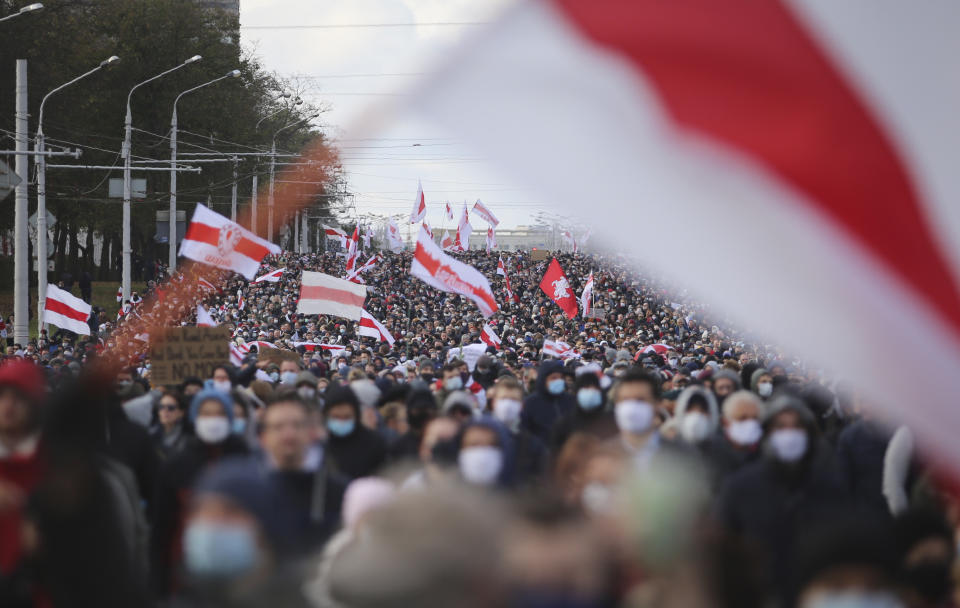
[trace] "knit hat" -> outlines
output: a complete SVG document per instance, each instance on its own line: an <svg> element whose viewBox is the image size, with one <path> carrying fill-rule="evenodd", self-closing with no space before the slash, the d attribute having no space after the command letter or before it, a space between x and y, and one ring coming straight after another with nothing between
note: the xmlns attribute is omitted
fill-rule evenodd
<svg viewBox="0 0 960 608"><path fill-rule="evenodd" d="M23 360L9 362L0 367L0 387L11 387L17 390L33 402L40 402L44 399L46 382L42 370L33 363Z"/></svg>
<svg viewBox="0 0 960 608"><path fill-rule="evenodd" d="M299 387L302 384L306 384L312 387L316 388L317 384L317 377L312 373L308 371L301 371L297 376L296 380L294 384Z"/></svg>
<svg viewBox="0 0 960 608"><path fill-rule="evenodd" d="M190 405L188 416L191 423L195 423L201 404L209 400L215 400L222 404L226 416L232 425L233 417L233 401L229 394L213 389L204 389L197 393L194 397Z"/></svg>
<svg viewBox="0 0 960 608"><path fill-rule="evenodd" d="M353 390L349 387L334 383L329 385L323 396L324 402L324 411L327 412L332 407L338 405L347 404L352 405L355 411L359 411L359 401Z"/></svg>

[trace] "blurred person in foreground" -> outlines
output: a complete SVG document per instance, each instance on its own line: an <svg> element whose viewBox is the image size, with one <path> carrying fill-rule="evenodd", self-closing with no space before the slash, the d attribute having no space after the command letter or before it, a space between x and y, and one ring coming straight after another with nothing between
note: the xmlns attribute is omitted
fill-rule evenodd
<svg viewBox="0 0 960 608"><path fill-rule="evenodd" d="M294 533L286 516L289 511L284 492L249 459L231 458L214 465L199 478L195 486L183 533L184 588L172 605L188 607L210 607L253 608L270 605L294 608L308 605L300 590L301 571L285 558L283 547L289 544Z"/></svg>
<svg viewBox="0 0 960 608"><path fill-rule="evenodd" d="M316 433L310 405L292 388L280 393L275 401L266 406L261 420L259 438L262 451L262 465L268 472L278 490L284 492L290 507L289 522L296 532L296 551L306 551L320 547L334 531L339 522L346 479L332 468L322 446L314 442Z"/></svg>
<svg viewBox="0 0 960 608"><path fill-rule="evenodd" d="M207 389L194 394L189 410L189 418L195 430L195 436L190 439L181 452L165 462L160 471L153 507L153 521L151 540L154 582L158 593L162 598L177 586L177 568L181 554L177 532L182 527L193 484L202 471L212 464L226 457L248 454L247 442L241 437L231 432L234 413L233 401L228 394L212 389Z"/></svg>

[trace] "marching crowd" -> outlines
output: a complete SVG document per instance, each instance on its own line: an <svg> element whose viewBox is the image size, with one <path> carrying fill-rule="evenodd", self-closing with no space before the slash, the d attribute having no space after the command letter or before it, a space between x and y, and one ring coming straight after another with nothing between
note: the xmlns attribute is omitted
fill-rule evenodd
<svg viewBox="0 0 960 608"><path fill-rule="evenodd" d="M364 308L389 331L393 343L360 335L355 321L297 314L302 270L345 276L342 255L283 253L263 260L263 271L282 269L279 281L250 282L234 274L205 274L205 288L189 269L166 284L151 284L114 316L92 318L90 337L60 331L23 345L8 344L0 369L0 606L296 606L329 607L485 606L548 607L946 607L960 600L960 571L954 571L960 530L960 496L945 468L934 466L909 429L876 418L856 392L634 270L625 258L555 254L577 294L593 272L593 312L568 318L538 286L548 263L524 253L456 255L490 279L502 309L485 321L470 301L434 289L409 275L411 253L388 253L361 276L368 289ZM198 300L229 333L241 360L171 386L152 383L148 327L195 324ZM544 352L544 344L562 342L569 346L559 359ZM498 346L480 340L486 322L499 337ZM122 368L96 364L122 351ZM502 256L513 299L496 268Z"/></svg>

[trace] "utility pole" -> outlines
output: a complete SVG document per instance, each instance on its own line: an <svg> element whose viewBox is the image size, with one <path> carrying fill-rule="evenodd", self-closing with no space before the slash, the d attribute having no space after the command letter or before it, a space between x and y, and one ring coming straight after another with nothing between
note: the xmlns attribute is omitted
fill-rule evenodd
<svg viewBox="0 0 960 608"><path fill-rule="evenodd" d="M19 58L16 62L15 105L15 148L17 152L15 159L15 172L21 180L15 190L15 258L14 285L15 289L14 300L14 342L26 346L29 338L28 319L29 279L28 270L29 259L28 254L27 214L28 210L28 126L27 60ZM38 315L42 315L42 311L37 310ZM46 286L37 286L42 290Z"/></svg>
<svg viewBox="0 0 960 608"><path fill-rule="evenodd" d="M237 212L237 202L238 186L237 182L238 176L238 160L237 156L233 156L233 179L231 195L231 221L236 222Z"/></svg>
<svg viewBox="0 0 960 608"><path fill-rule="evenodd" d="M259 237L257 217L258 175L255 172L252 178L251 207L251 221L250 230Z"/></svg>
<svg viewBox="0 0 960 608"><path fill-rule="evenodd" d="M269 177L268 202L268 217L267 240L273 242L274 199L275 164L276 160L276 136L274 138L271 148L270 170Z"/></svg>

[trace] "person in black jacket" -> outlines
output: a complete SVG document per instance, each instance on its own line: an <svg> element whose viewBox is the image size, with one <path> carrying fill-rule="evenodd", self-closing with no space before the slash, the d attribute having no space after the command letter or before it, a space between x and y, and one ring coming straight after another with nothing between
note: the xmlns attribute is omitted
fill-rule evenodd
<svg viewBox="0 0 960 608"><path fill-rule="evenodd" d="M374 473L384 464L386 456L386 445L384 439L375 431L370 430L360 423L359 401L350 387L335 385L331 385L324 394L324 408L325 422L328 434L327 450L332 468L350 479L368 476Z"/></svg>
<svg viewBox="0 0 960 608"><path fill-rule="evenodd" d="M817 425L811 412L797 399L784 395L774 400L764 424L763 457L758 461L746 466L728 479L721 489L717 504L717 517L725 528L757 546L770 564L770 584L788 602L792 593L791 584L798 542L811 530L843 512L851 503L827 444L821 441Z"/></svg>
<svg viewBox="0 0 960 608"><path fill-rule="evenodd" d="M886 449L894 431L865 416L843 429L838 436L837 449L837 457L843 479L851 494L857 508L867 510L887 519L890 514L882 489L882 481Z"/></svg>
<svg viewBox="0 0 960 608"><path fill-rule="evenodd" d="M346 479L333 470L322 446L313 443L315 427L312 407L293 389L281 393L275 401L267 405L261 419L259 439L263 451L260 459L270 478L283 493L291 511L285 519L293 527L295 542L290 549L298 553L317 549L332 535L339 523L343 495L346 487Z"/></svg>
<svg viewBox="0 0 960 608"><path fill-rule="evenodd" d="M606 396L602 389L599 377L595 373L587 372L578 375L574 385L574 393L577 405L572 411L561 418L556 422L551 432L550 447L554 454L558 454L569 436L575 432L584 432L602 439L609 439L618 433L613 415L606 406Z"/></svg>
<svg viewBox="0 0 960 608"><path fill-rule="evenodd" d="M546 443L549 439L550 432L557 420L573 411L575 404L573 396L567 391L566 382L566 371L561 361L544 361L540 367L537 378L536 391L526 398L521 416L521 427L530 432Z"/></svg>
<svg viewBox="0 0 960 608"><path fill-rule="evenodd" d="M548 466L548 452L545 444L537 437L525 429L519 427L523 393L520 383L513 377L505 377L498 380L488 392L488 404L495 418L507 428L513 440L515 463L515 480L521 484L530 484L540 481Z"/></svg>

